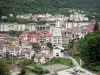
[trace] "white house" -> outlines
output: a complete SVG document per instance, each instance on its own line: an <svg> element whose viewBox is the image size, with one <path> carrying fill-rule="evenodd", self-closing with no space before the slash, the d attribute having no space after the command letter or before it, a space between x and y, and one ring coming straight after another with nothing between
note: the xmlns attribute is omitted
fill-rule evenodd
<svg viewBox="0 0 100 75"><path fill-rule="evenodd" d="M5 54L7 50L6 47L4 47L0 45L0 56L4 56L4 54Z"/></svg>
<svg viewBox="0 0 100 75"><path fill-rule="evenodd" d="M32 50L26 50L24 53L24 57L28 59L31 59L34 54L34 51Z"/></svg>
<svg viewBox="0 0 100 75"><path fill-rule="evenodd" d="M0 23L0 31L9 31L9 27L8 23Z"/></svg>
<svg viewBox="0 0 100 75"><path fill-rule="evenodd" d="M43 54L39 54L34 57L34 62L39 63L43 63L41 64L45 63L45 58Z"/></svg>
<svg viewBox="0 0 100 75"><path fill-rule="evenodd" d="M18 14L16 18L28 19L31 19L32 15L33 14L28 13L30 14L21 14L23 15Z"/></svg>
<svg viewBox="0 0 100 75"><path fill-rule="evenodd" d="M50 48L46 47L41 47L41 52L39 53L43 53L45 55L50 55Z"/></svg>
<svg viewBox="0 0 100 75"><path fill-rule="evenodd" d="M17 53L15 49L13 49L9 51L11 55L16 56L17 56Z"/></svg>
<svg viewBox="0 0 100 75"><path fill-rule="evenodd" d="M63 57L64 55L63 51L64 53L64 48L60 46L56 46L55 48L54 46L53 53L53 57Z"/></svg>

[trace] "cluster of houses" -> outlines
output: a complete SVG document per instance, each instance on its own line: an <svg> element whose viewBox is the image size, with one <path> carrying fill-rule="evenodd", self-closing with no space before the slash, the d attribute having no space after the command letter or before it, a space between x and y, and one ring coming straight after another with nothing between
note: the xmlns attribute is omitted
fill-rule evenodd
<svg viewBox="0 0 100 75"><path fill-rule="evenodd" d="M54 21L58 18L63 21L70 21L68 20L73 21L88 21L89 20L87 16L86 18L86 14L81 13L77 12L73 12L75 13L70 13L70 15L64 16L66 15L57 14L53 15L48 13L44 14L21 14L17 15L17 17L16 18L29 19L36 21L40 20L45 21Z"/></svg>
<svg viewBox="0 0 100 75"><path fill-rule="evenodd" d="M11 24L4 23L6 24L4 26L4 24L2 25L1 23L0 27L0 31L6 31L13 30L13 29L17 31L23 31L20 35L19 37L13 37L13 38L7 34L5 33L0 33L0 56L5 56L7 52L8 52L13 55L19 57L17 58L22 58L24 57L30 59L35 55L34 60L34 62L39 63L44 63L48 60L53 58L54 57L63 57L64 55L64 48L62 47L64 44L68 44L70 41L74 39L75 40L82 38L87 33L93 31L94 23L95 22L85 22L81 23L75 22L71 22L61 23L60 20L57 20L56 23L51 23L44 25L35 25L31 23L29 24L23 24L19 25L15 23ZM36 53L33 47L33 43L38 43L40 47L40 49L38 53ZM53 49L52 51L46 44L49 43L47 42L52 43ZM25 29L26 29L28 28L28 29L26 32ZM8 28L5 27L8 26Z"/></svg>
<svg viewBox="0 0 100 75"><path fill-rule="evenodd" d="M62 21L58 19L56 21L48 22L45 24L29 23L24 24L14 23L0 23L0 31L3 31L1 32L6 31L12 31L10 30L15 31L34 31L32 32L36 31L37 32L39 30L48 30L57 25L57 23L59 27L62 27L62 29L65 28L68 30L68 28L71 29L76 27L76 28L84 26L91 25L95 23L93 22L70 22ZM91 23L92 24L90 24L90 23ZM80 30L80 29L79 28L79 30Z"/></svg>

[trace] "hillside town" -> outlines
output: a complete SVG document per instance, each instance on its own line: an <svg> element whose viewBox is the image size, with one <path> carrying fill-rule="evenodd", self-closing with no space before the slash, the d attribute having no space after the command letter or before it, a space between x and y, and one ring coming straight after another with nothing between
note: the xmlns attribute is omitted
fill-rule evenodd
<svg viewBox="0 0 100 75"><path fill-rule="evenodd" d="M56 52L56 47L61 47L65 44L67 44L72 40L77 40L82 38L86 34L89 32L92 32L94 27L95 22L88 22L88 18L83 17L85 18L84 19L87 19L87 22L84 22L84 20L81 21L83 22L76 22L78 21L71 22L66 22L62 16L60 17L62 18L57 17L57 19L53 17L49 14L46 15L35 15L42 20L44 20L43 17L46 18L48 17L48 19L45 20L47 20L51 18L49 17L52 17L50 21L48 24L48 22L45 24L40 25L35 23L20 24L16 23L0 23L0 31L2 32L9 31L13 30L11 31L22 31L22 33L18 36L20 37L15 36L17 37L12 37L5 33L0 33L0 37L1 49L0 53L3 57L4 55L7 51L9 51L11 55L12 54L16 56L25 56L23 57L28 58L30 59L35 52L34 51L32 47L32 43L39 43L39 44L41 47L41 49L39 53L40 53L51 56L56 57L54 56L63 57L63 53L60 52L60 50L57 50L59 52ZM77 19L82 19L83 18L82 15L78 16L78 13L74 13L77 15L72 15L71 13L70 18L70 19L74 19L75 17L75 21ZM18 15L17 18L22 18L31 19L28 17L34 17L31 15ZM50 48L46 47L47 42L52 43L53 49L53 54L50 50ZM77 20L79 21L81 20ZM14 47L13 45L14 43ZM59 49L61 48L57 48Z"/></svg>
<svg viewBox="0 0 100 75"><path fill-rule="evenodd" d="M49 61L53 59L54 58L67 58L71 59L75 67L71 69L68 69L66 73L63 73L66 71L58 71L58 75L91 75L96 75L89 72L84 70L84 69L81 70L82 62L79 65L77 62L73 57L70 57L68 53L65 56L66 49L68 49L68 47L67 47L70 42L74 40L74 42L76 42L82 38L84 37L84 35L90 32L93 32L94 28L95 21L88 21L88 18L84 16L86 15L84 14L80 14L76 12L73 14L72 14L68 17L67 17L63 15L56 15L54 16L50 14L41 14L35 15L29 14L17 15L16 19L17 18L28 19L43 21L49 21L44 24L30 23L23 24L15 23L3 23L5 22L0 23L0 57L2 58L6 57L7 53L10 53L8 54L13 56L12 57L14 56L18 58L18 60L22 60L24 58L28 59L32 59L36 64L44 64ZM13 37L6 33L3 33L8 31L21 31L22 33L18 36ZM61 70L64 69L63 65L59 65L58 63L58 66L62 66L62 68L58 69L57 67L57 70ZM77 74L74 71L74 70L79 71L82 71L82 74L81 73ZM55 72L54 71L52 68L53 71L49 70L51 74ZM67 48L63 47L66 46ZM13 74L11 75L16 75L14 74ZM49 47L48 45L49 43Z"/></svg>
<svg viewBox="0 0 100 75"><path fill-rule="evenodd" d="M100 75L100 0L1 0L0 3L0 75Z"/></svg>

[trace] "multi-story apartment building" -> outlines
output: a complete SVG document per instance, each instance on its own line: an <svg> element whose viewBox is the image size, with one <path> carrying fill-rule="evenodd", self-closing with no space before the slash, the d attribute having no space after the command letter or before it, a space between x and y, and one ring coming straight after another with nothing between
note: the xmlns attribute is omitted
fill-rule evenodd
<svg viewBox="0 0 100 75"><path fill-rule="evenodd" d="M52 32L53 30L52 35L52 42L53 46L62 46L62 39L61 28L53 28Z"/></svg>
<svg viewBox="0 0 100 75"><path fill-rule="evenodd" d="M24 31L25 29L25 24L12 23L1 23L0 26L0 31L7 31L11 30L18 31Z"/></svg>
<svg viewBox="0 0 100 75"><path fill-rule="evenodd" d="M36 23L29 23L25 25L25 29L29 31L36 31Z"/></svg>

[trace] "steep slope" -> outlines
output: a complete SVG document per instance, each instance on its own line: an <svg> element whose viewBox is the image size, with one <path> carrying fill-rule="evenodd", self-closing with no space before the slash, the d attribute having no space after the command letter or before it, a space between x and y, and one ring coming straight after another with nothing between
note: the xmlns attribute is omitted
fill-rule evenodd
<svg viewBox="0 0 100 75"><path fill-rule="evenodd" d="M65 10L60 10L60 7L62 9L67 8L80 9L88 11L97 12L99 12L100 11L99 7L100 9L100 0L14 0L13 5L11 9L11 12L16 13L43 13L47 12L52 13L61 13L67 11Z"/></svg>

